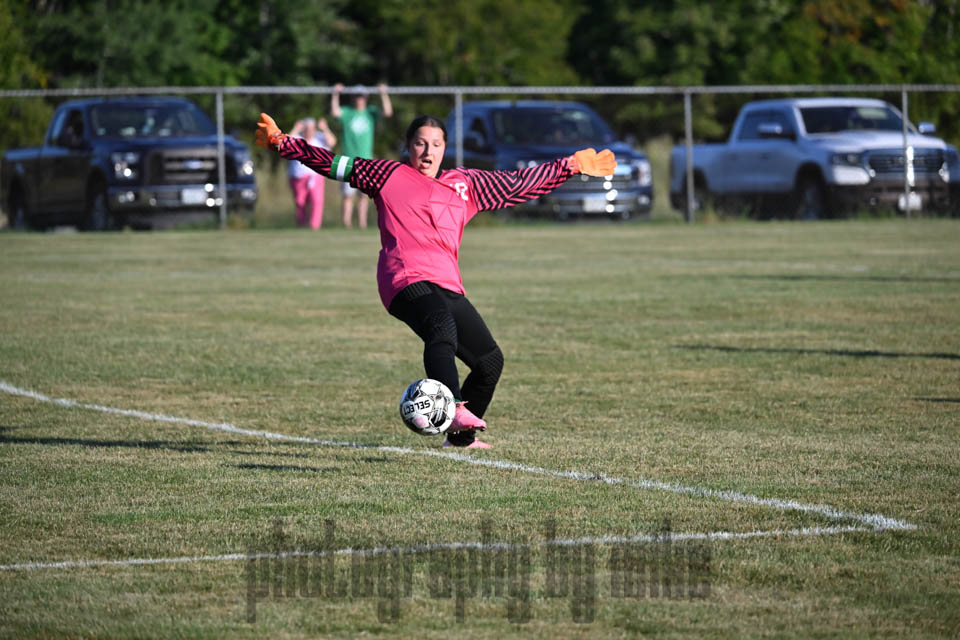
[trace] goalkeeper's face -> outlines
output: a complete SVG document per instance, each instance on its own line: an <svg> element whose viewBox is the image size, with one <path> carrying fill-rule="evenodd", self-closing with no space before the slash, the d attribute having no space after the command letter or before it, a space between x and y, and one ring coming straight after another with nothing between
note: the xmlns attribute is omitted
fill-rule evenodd
<svg viewBox="0 0 960 640"><path fill-rule="evenodd" d="M411 138L408 144L408 150L411 166L423 175L433 178L439 172L446 145L444 132L441 128L430 126L421 126Z"/></svg>

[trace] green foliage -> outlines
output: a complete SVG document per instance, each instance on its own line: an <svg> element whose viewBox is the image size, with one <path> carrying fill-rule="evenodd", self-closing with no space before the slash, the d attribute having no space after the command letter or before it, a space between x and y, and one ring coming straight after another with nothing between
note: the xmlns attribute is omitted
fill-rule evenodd
<svg viewBox="0 0 960 640"><path fill-rule="evenodd" d="M240 0L212 0L214 20L228 31L229 36L222 53L236 70L238 83L263 86L332 84L329 78L342 75L352 75L370 64L370 57L356 43L357 26L342 16L346 0L321 0L313 2L298 2L294 0L275 0L251 3Z"/></svg>
<svg viewBox="0 0 960 640"><path fill-rule="evenodd" d="M0 0L0 89L44 88L47 83L47 74L34 58L29 39L20 26L23 22L25 12L22 6L6 0ZM0 150L11 147L25 146L41 138L53 111L39 99L8 99L0 102Z"/></svg>
<svg viewBox="0 0 960 640"><path fill-rule="evenodd" d="M0 0L0 61L0 87L13 88L42 87L46 85L47 75L33 57L31 49L31 43L21 27L25 12L22 6L6 0Z"/></svg>
<svg viewBox="0 0 960 640"><path fill-rule="evenodd" d="M615 0L605 0L595 4L593 10L583 13L574 29L571 51L579 54L573 62L580 75L592 74L592 83L615 85L658 85L679 86L739 84L750 80L742 75L743 62L766 38L770 28L786 14L790 4L773 0L758 3L746 0L709 4L688 0L645 4L639 9ZM656 98L638 108L635 101L618 101L611 115L616 122L629 123L640 131L653 133L666 131L678 137L683 129L683 103L677 97ZM700 100L695 113L694 127L700 136L719 137L725 133L726 117L716 118L716 99Z"/></svg>
<svg viewBox="0 0 960 640"><path fill-rule="evenodd" d="M393 84L496 85L577 84L578 78L566 61L569 33L578 14L584 9L567 0L521 0L510 4L509 11L497 0L452 0L444 3L433 0L361 0L350 5L349 10L356 20L365 24L366 43L378 63L372 71L380 78L389 78Z"/></svg>
<svg viewBox="0 0 960 640"><path fill-rule="evenodd" d="M960 50L960 0L731 0L721 3L684 0L649 2L613 0L514 0L508 8L495 0L262 0L252 3L241 0L80 0L65 2L0 0L0 88L247 85L264 86L329 86L337 82L400 85L666 85L671 86L842 83L954 83ZM594 104L623 131L640 139L666 134L677 138L683 129L683 100L671 96L641 99L613 97ZM326 96L268 95L233 99L226 105L228 121L248 122L262 109L289 123L307 113L322 117L330 107ZM724 138L739 106L752 95L699 97L695 105L694 128L699 139ZM911 119L933 121L947 138L960 135L960 93L912 95ZM36 141L50 110L8 101L1 109L15 124L0 124L0 147ZM449 95L395 100L396 117L387 123L377 152L390 152L406 120L418 113L445 114L451 106Z"/></svg>
<svg viewBox="0 0 960 640"><path fill-rule="evenodd" d="M707 85L891 83L956 83L956 62L960 47L955 36L959 26L960 2L953 0L932 3L907 0L855 0L839 3L829 0L735 0L715 4L686 0L674 0L638 5L612 0L602 0L580 15L571 38L571 62L580 76L590 84L691 86ZM643 131L657 130L679 135L682 128L682 102L674 98L655 99L641 108L624 102L610 105L613 118ZM739 96L735 102L719 97L706 98L695 112L694 128L700 138L722 137L745 97ZM960 133L949 114L957 113L958 95L943 93L922 98L917 119L933 120L948 136Z"/></svg>
<svg viewBox="0 0 960 640"><path fill-rule="evenodd" d="M231 84L239 80L235 67L224 55L224 45L230 38L225 26L215 20L211 13L215 0L192 2L177 0L167 3L145 2L141 0L94 0L73 3L64 11L35 16L35 49L53 73L56 85L72 87L176 86Z"/></svg>

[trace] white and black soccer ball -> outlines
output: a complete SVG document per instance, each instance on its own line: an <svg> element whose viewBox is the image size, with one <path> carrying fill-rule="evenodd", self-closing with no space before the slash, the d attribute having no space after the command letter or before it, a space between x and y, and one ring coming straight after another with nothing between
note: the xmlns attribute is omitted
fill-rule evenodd
<svg viewBox="0 0 960 640"><path fill-rule="evenodd" d="M439 381L427 378L419 380L411 384L403 393L400 404L400 413L404 423L409 429L421 435L435 435L444 433L452 423L456 409L456 403L451 391L446 385Z"/></svg>

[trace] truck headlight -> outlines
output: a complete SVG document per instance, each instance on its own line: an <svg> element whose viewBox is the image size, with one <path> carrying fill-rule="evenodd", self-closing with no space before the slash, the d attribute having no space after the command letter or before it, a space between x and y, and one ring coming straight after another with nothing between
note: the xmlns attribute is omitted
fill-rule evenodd
<svg viewBox="0 0 960 640"><path fill-rule="evenodd" d="M122 180L131 180L137 178L138 174L138 165L140 161L140 154L137 152L119 152L111 154L111 160L116 178Z"/></svg>
<svg viewBox="0 0 960 640"><path fill-rule="evenodd" d="M939 172L942 178L946 182L951 182L951 177L955 176L960 176L960 154L956 148L952 146L948 146L945 151L944 158L944 162ZM953 181L957 181L956 177Z"/></svg>
<svg viewBox="0 0 960 640"><path fill-rule="evenodd" d="M239 175L246 176L252 176L254 173L254 165L250 155L249 151L245 149L241 149L234 153L234 158Z"/></svg>
<svg viewBox="0 0 960 640"><path fill-rule="evenodd" d="M865 165L863 154L855 152L842 152L831 154L829 158L831 166L832 180L835 184L845 186L860 186L869 184L875 173Z"/></svg>
<svg viewBox="0 0 960 640"><path fill-rule="evenodd" d="M839 166L863 166L863 158L861 153L852 153L848 152L846 153L835 153L830 156L830 161L832 165Z"/></svg>
<svg viewBox="0 0 960 640"><path fill-rule="evenodd" d="M634 176L639 186L650 186L652 183L652 173L649 161L642 159L633 161L633 170Z"/></svg>

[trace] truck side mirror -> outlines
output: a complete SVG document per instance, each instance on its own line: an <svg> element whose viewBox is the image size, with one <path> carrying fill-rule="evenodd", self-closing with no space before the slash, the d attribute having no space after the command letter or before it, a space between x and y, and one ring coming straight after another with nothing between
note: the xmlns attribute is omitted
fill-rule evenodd
<svg viewBox="0 0 960 640"><path fill-rule="evenodd" d="M936 127L933 123L927 122L920 122L918 125L918 132L922 135L932 135L936 133Z"/></svg>

